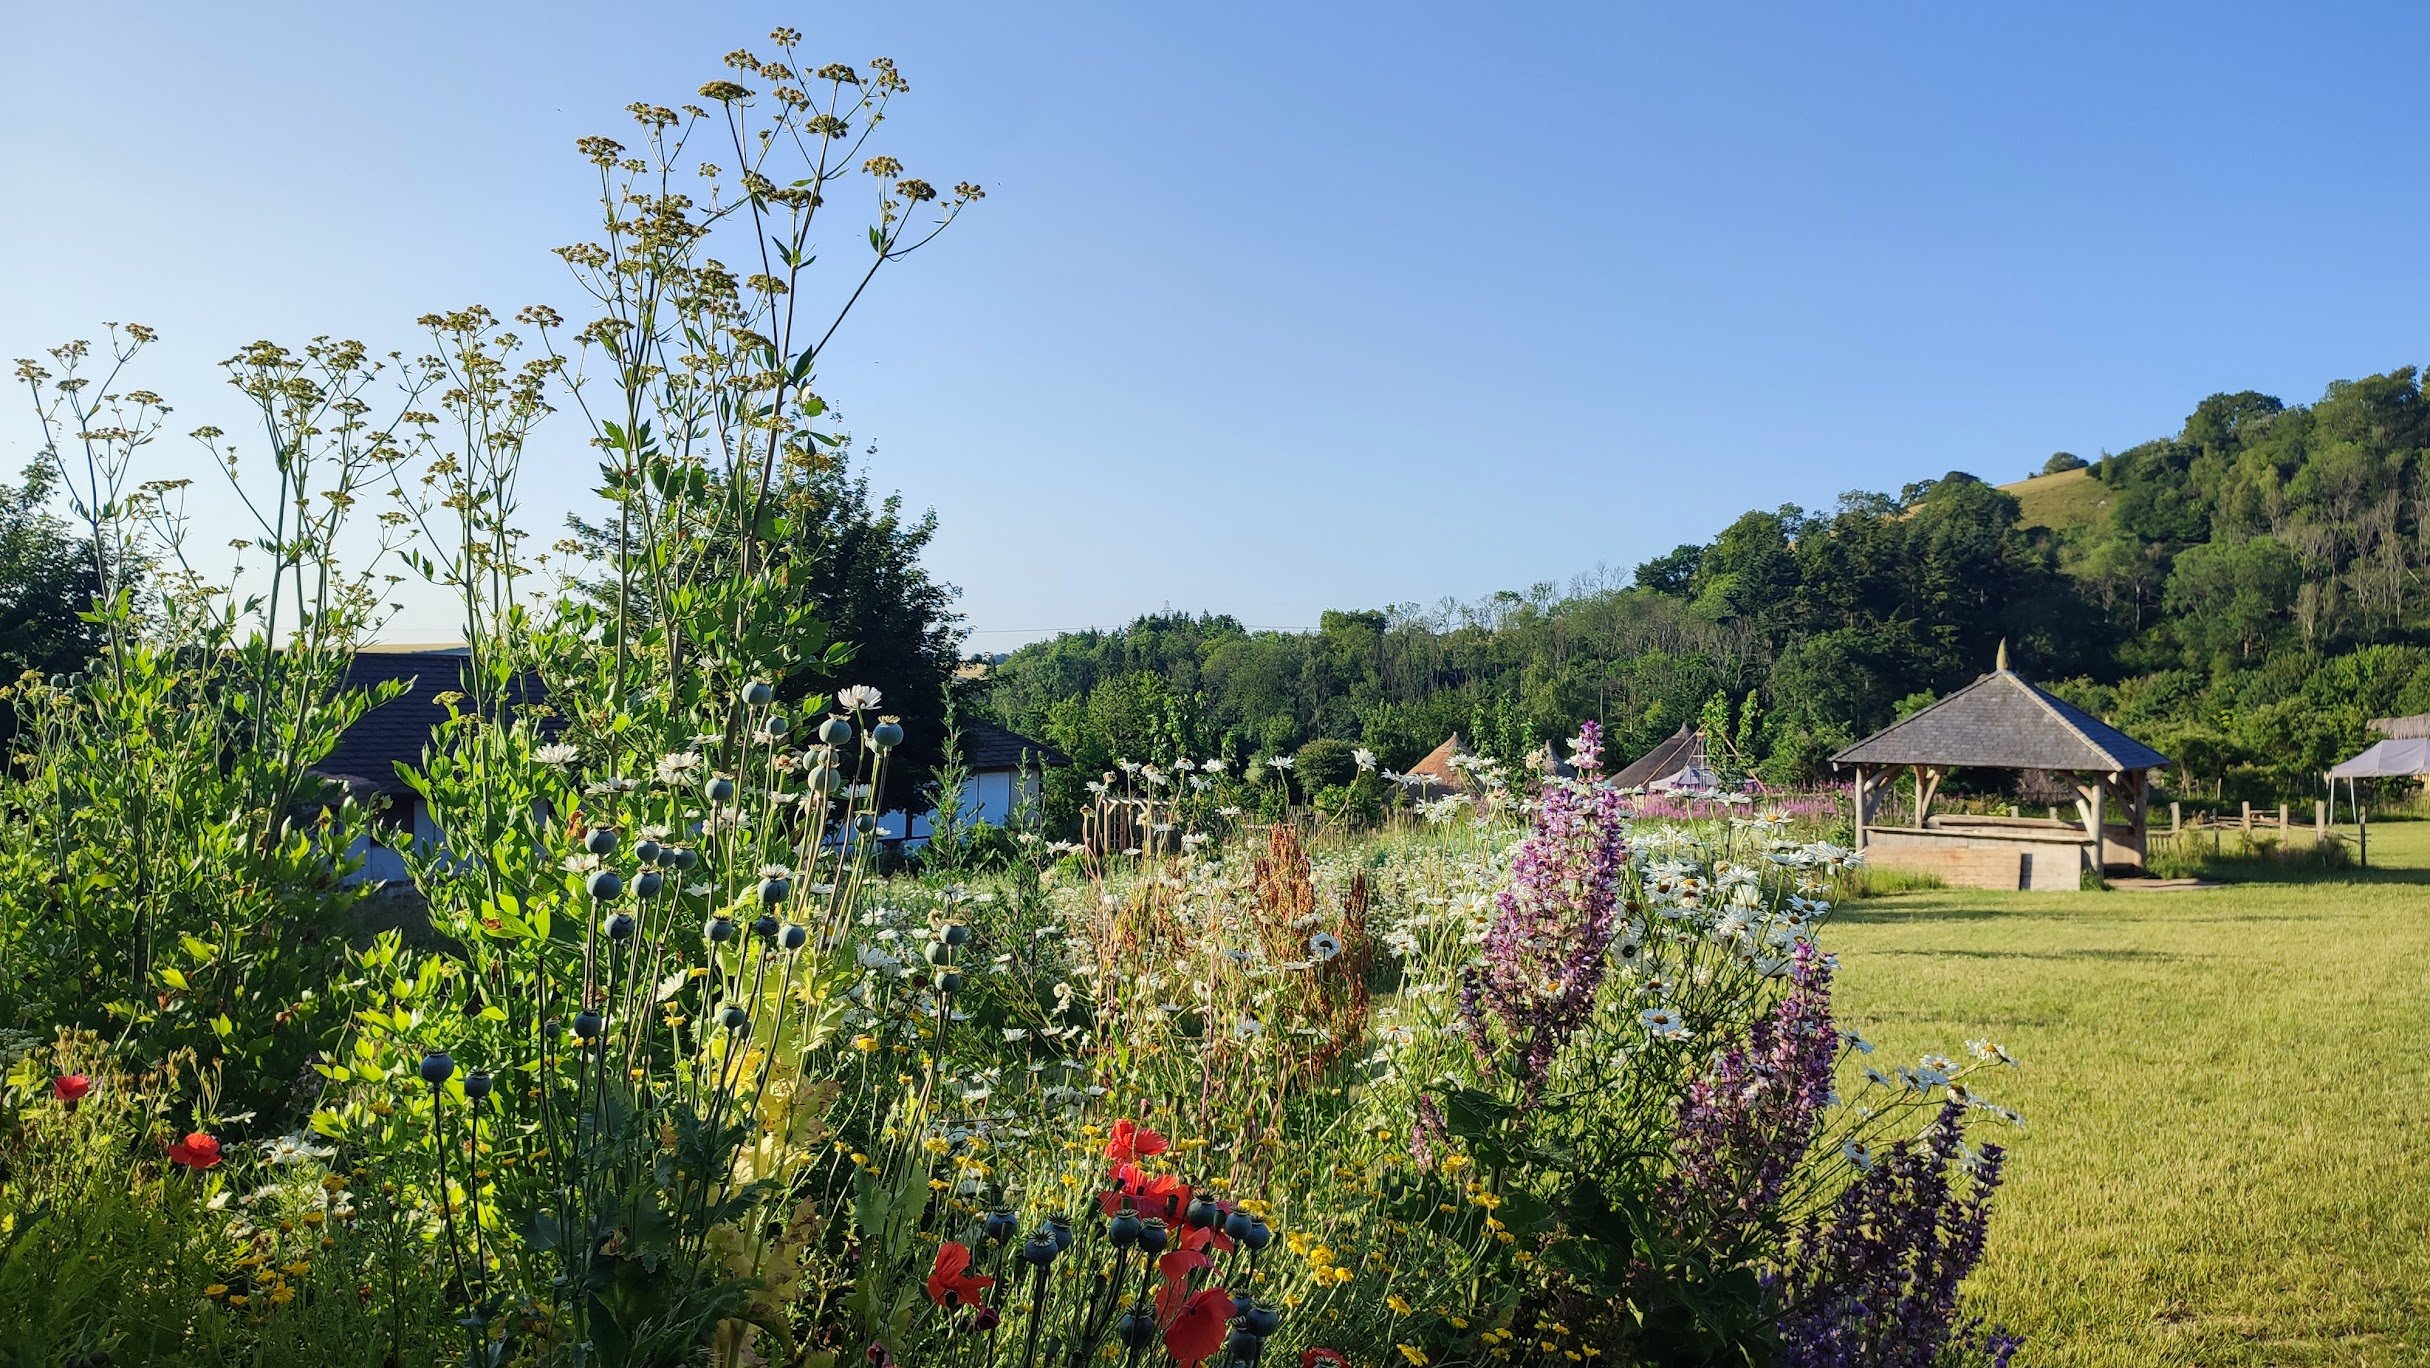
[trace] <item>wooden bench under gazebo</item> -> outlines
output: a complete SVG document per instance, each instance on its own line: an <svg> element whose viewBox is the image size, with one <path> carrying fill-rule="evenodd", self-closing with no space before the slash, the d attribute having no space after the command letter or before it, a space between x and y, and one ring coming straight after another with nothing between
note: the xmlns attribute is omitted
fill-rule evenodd
<svg viewBox="0 0 2430 1368"><path fill-rule="evenodd" d="M2145 862L2151 772L2169 764L2164 756L2008 670L2004 644L1993 673L1836 754L1833 767L1854 772L1855 843L1872 865L1930 873L1953 887L1992 889L2076 890L2086 870L2141 869ZM1944 778L1960 767L2016 770L2058 781L2074 794L2078 821L1938 812L1932 809ZM1913 773L1912 804L1889 789L1896 770Z"/></svg>

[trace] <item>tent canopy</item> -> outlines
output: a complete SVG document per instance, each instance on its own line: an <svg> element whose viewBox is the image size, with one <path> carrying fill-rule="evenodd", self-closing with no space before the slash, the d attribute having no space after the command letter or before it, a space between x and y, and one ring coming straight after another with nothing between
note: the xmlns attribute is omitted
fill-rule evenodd
<svg viewBox="0 0 2430 1368"><path fill-rule="evenodd" d="M2331 778L2406 777L2430 775L2430 737L2381 740L2328 772Z"/></svg>

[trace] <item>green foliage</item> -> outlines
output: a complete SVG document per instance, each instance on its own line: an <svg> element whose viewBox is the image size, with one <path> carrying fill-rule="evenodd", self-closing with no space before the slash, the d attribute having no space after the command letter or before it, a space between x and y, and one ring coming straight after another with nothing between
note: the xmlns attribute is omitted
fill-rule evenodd
<svg viewBox="0 0 2430 1368"><path fill-rule="evenodd" d="M2088 463L2081 457L2066 451L2053 452L2039 472L2044 475L2054 475L2073 470L2087 469Z"/></svg>
<svg viewBox="0 0 2430 1368"><path fill-rule="evenodd" d="M2430 506L2430 405L2412 368L2335 384L2309 408L2246 391L2204 399L2177 435L2087 463L2058 452L2044 476L2004 491L1957 471L1889 495L1850 492L1828 513L1789 507L1746 513L1705 545L1686 544L1638 566L1628 588L1598 576L1442 609L1328 614L1315 634L1251 633L1223 615L1145 617L1118 632L1077 634L1021 648L1002 663L990 707L1015 728L1040 727L1086 764L1188 751L1286 753L1319 738L1363 744L1403 768L1457 730L1476 752L1511 764L1590 716L1603 724L1616 762L1642 753L1723 695L1736 759L1773 784L1813 781L1835 749L1975 679L2004 640L2018 671L2075 692L2092 710L2171 755L2179 787L2261 797L2308 792L2322 769L2364 743L2367 717L2430 710L2429 600L2415 588L2430 567L2423 509ZM1158 732L1140 723L1149 699L1189 722ZM1082 775L1061 787L1055 811L1072 812ZM1093 693L1113 681L1128 708Z"/></svg>
<svg viewBox="0 0 2430 1368"><path fill-rule="evenodd" d="M1347 787L1359 773L1351 743L1337 738L1321 737L1300 747L1294 756L1294 777L1303 788L1310 791Z"/></svg>

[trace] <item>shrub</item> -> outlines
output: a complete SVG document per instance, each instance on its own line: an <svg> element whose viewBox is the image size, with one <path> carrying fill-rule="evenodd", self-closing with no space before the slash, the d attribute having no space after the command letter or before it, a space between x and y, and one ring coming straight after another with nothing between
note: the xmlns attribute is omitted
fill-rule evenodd
<svg viewBox="0 0 2430 1368"><path fill-rule="evenodd" d="M1359 771L1351 743L1327 737L1309 741L1295 753L1294 775L1305 792L1314 793L1322 789L1344 787L1350 784Z"/></svg>

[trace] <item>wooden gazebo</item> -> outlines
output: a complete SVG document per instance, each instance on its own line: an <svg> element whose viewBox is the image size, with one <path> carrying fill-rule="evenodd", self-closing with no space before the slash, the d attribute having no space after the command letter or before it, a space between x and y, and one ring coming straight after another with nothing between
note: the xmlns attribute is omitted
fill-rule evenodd
<svg viewBox="0 0 2430 1368"><path fill-rule="evenodd" d="M1996 669L1940 701L1836 754L1832 764L1854 774L1856 843L1874 865L1930 872L1954 887L2075 890L2085 869L2142 868L2146 858L2150 773L2169 764L2164 756L2008 670L2004 645ZM2034 771L2064 783L2076 795L2077 821L1933 812L1933 805L1944 778L1959 767ZM1915 786L1911 812L1891 812L1890 772L1911 770Z"/></svg>

